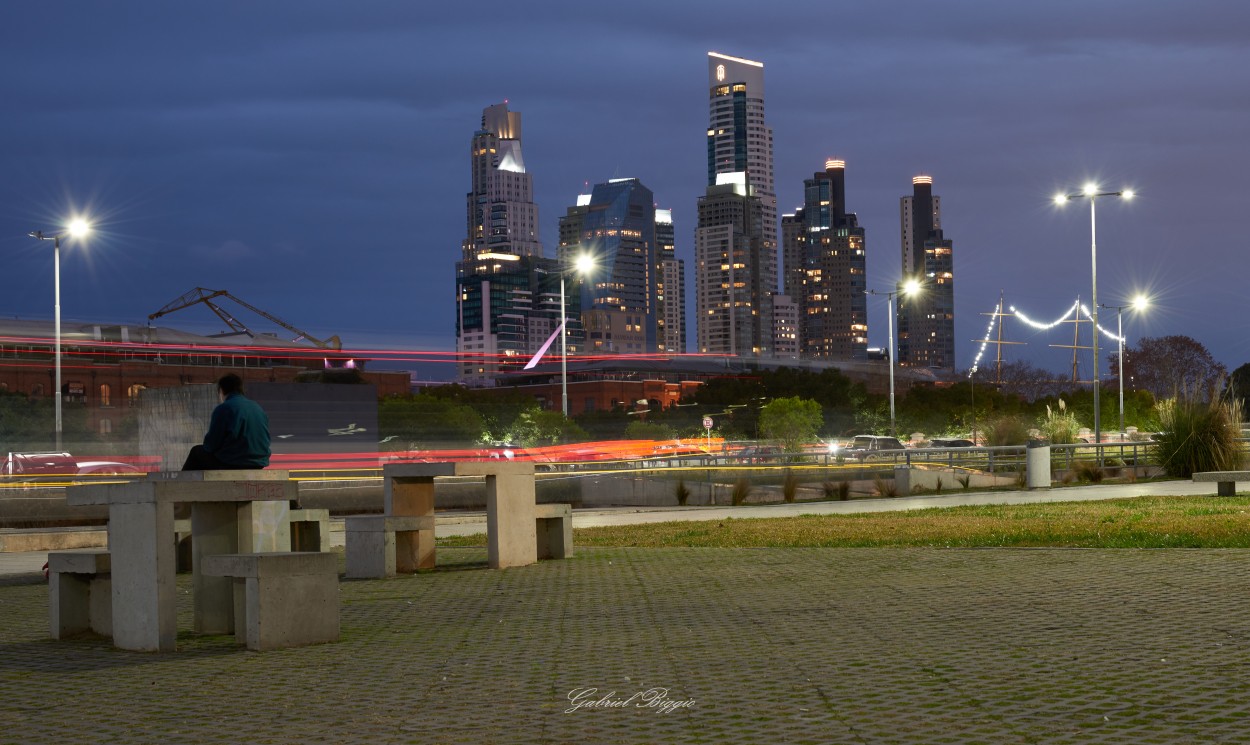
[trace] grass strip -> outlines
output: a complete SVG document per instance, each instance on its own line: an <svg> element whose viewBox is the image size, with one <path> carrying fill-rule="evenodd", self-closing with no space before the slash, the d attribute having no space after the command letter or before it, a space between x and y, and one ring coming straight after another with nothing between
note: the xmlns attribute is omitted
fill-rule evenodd
<svg viewBox="0 0 1250 745"><path fill-rule="evenodd" d="M803 516L779 518L735 518L713 521L688 521L575 529L574 545L589 547L929 547L1250 548L1250 497L1181 496L1016 505L963 506L898 512ZM485 535L439 538L439 546L485 546Z"/></svg>

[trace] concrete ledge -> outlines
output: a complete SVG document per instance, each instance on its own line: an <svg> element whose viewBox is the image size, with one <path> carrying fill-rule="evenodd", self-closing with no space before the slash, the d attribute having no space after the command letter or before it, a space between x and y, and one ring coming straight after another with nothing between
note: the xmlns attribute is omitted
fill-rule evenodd
<svg viewBox="0 0 1250 745"><path fill-rule="evenodd" d="M330 573L337 574L337 560L335 554L327 552L273 552L269 553L221 554L203 557L201 573L210 576L248 578L295 576Z"/></svg>
<svg viewBox="0 0 1250 745"><path fill-rule="evenodd" d="M107 530L105 526L93 527L21 529L0 529L0 553L40 551L51 551L72 549L106 547L108 542Z"/></svg>
<svg viewBox="0 0 1250 745"><path fill-rule="evenodd" d="M344 518L344 531L348 533L355 532L403 532L435 529L436 517L430 516L363 515L358 516L349 516Z"/></svg>

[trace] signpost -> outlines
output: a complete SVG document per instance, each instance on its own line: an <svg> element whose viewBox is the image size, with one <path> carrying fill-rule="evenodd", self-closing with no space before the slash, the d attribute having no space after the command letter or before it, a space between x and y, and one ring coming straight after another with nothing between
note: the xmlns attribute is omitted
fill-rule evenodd
<svg viewBox="0 0 1250 745"><path fill-rule="evenodd" d="M713 419L709 416L704 416L702 420L703 426L707 432L707 448L710 455L711 445L710 435L713 425Z"/></svg>

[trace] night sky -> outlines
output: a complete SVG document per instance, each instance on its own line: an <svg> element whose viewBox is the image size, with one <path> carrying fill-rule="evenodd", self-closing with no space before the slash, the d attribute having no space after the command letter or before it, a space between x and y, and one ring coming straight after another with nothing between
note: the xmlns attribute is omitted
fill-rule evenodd
<svg viewBox="0 0 1250 745"><path fill-rule="evenodd" d="M1245 232L1250 148L1250 4L1211 1L865 2L363 2L165 3L6 2L0 9L0 174L0 317L52 318L52 246L26 237L30 230L54 231L73 213L89 214L99 230L87 242L62 248L64 320L145 324L147 315L195 286L223 289L323 339L336 333L352 348L454 349L454 267L464 235L470 140L485 106L505 100L523 115L525 164L534 176L543 243L553 256L559 217L588 183L637 176L675 216L679 256L686 259L690 307L695 205L706 183L707 51L714 50L765 62L766 117L775 134L775 173L780 210L788 213L801 203L802 182L832 156L847 160L848 205L867 229L869 287L891 289L899 270L899 197L910 194L913 174L932 174L955 253L958 366L969 366L1000 292L1033 319L1051 321L1090 292L1089 208L1084 201L1057 210L1051 196L1094 179L1106 190L1134 188L1137 200L1098 202L1099 300L1114 305L1146 291L1155 303L1145 316L1125 316L1129 338L1187 333L1232 369L1250 360L1246 315ZM1009 322L1008 337L1030 344L1008 352L1061 372L1068 364L1071 331L1040 333ZM161 319L160 323L209 333L222 328L201 306ZM885 344L885 299L871 299L871 344ZM245 311L239 316L259 331L276 330Z"/></svg>

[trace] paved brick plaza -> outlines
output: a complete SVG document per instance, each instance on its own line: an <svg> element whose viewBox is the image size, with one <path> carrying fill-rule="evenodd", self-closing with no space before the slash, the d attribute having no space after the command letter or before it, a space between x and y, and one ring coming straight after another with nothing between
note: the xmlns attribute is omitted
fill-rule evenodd
<svg viewBox="0 0 1250 745"><path fill-rule="evenodd" d="M46 586L32 577L4 578L0 593L0 743L925 743L1250 743L1250 552L1233 550L620 549L580 549L576 558L503 571L484 569L484 550L440 550L440 571L390 580L342 582L342 642L257 655L234 645L232 638L179 635L180 652L162 655L116 651L104 640L50 641L46 629ZM179 577L183 628L189 628L188 577ZM574 712L571 692L596 688Z"/></svg>

